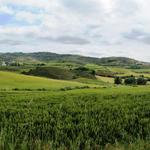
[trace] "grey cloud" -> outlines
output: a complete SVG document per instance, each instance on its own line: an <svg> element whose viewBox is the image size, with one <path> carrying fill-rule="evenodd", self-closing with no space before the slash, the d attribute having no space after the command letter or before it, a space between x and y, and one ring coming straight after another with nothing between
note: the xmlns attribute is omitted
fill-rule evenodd
<svg viewBox="0 0 150 150"><path fill-rule="evenodd" d="M73 49L75 50L69 50L68 53L74 54L81 53L81 50L77 49Z"/></svg>
<svg viewBox="0 0 150 150"><path fill-rule="evenodd" d="M90 51L88 53L89 56L96 57L101 57L105 56L105 53L97 51L92 51L94 52Z"/></svg>
<svg viewBox="0 0 150 150"><path fill-rule="evenodd" d="M86 29L83 33L83 35L87 37L97 38L101 38L102 37L101 30L100 32L101 26L99 25L89 25L89 27L88 25Z"/></svg>
<svg viewBox="0 0 150 150"><path fill-rule="evenodd" d="M93 1L85 0L62 0L64 6L68 9L71 9L69 10L79 13L77 12L84 13L90 13L94 11L96 11L96 6L93 4L96 4L91 2Z"/></svg>
<svg viewBox="0 0 150 150"><path fill-rule="evenodd" d="M55 39L56 41L61 43L68 44L74 44L83 45L91 43L86 39L78 37L64 36L60 37L59 37Z"/></svg>
<svg viewBox="0 0 150 150"><path fill-rule="evenodd" d="M135 29L134 29L128 33L125 33L124 36L125 38L132 39L138 39L142 36L145 36L146 33L142 31Z"/></svg>
<svg viewBox="0 0 150 150"><path fill-rule="evenodd" d="M127 33L124 34L124 37L130 40L134 40L142 42L148 44L150 44L150 33L147 33L143 31L139 30L132 30L131 32Z"/></svg>
<svg viewBox="0 0 150 150"><path fill-rule="evenodd" d="M47 37L39 37L39 39L48 41L61 43L66 44L81 45L85 45L90 43L90 41L86 39L80 37L68 36L62 36L54 38L54 37L49 36Z"/></svg>
<svg viewBox="0 0 150 150"><path fill-rule="evenodd" d="M4 39L0 40L0 45L8 45L12 46L21 45L25 44L25 42L17 40L7 39Z"/></svg>
<svg viewBox="0 0 150 150"><path fill-rule="evenodd" d="M49 35L45 36L41 36L33 32L29 32L27 33L23 36L21 37L24 37L26 39L30 39L31 42L32 40L32 44L35 42L39 41L42 42L42 41L45 42L52 42L66 44L79 45L83 45L90 44L90 41L88 39L80 37L74 36L70 36L66 35L58 36L54 37ZM0 43L8 43L10 45L14 45L25 44L21 41L20 41L5 39L7 40L4 40L0 41Z"/></svg>
<svg viewBox="0 0 150 150"><path fill-rule="evenodd" d="M143 38L142 41L145 43L150 45L150 35L148 36Z"/></svg>
<svg viewBox="0 0 150 150"><path fill-rule="evenodd" d="M139 7L137 1L133 0L118 0L117 3L118 4L116 8L116 10L120 15L128 17L126 16L130 16L136 13L137 12Z"/></svg>
<svg viewBox="0 0 150 150"><path fill-rule="evenodd" d="M101 25L89 25L88 28L92 30L98 29L101 28Z"/></svg>

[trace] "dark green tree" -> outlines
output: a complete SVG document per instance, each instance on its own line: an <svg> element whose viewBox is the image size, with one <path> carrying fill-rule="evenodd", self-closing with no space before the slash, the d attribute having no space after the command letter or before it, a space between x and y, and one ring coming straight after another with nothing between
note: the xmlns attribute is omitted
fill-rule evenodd
<svg viewBox="0 0 150 150"><path fill-rule="evenodd" d="M126 78L124 81L125 84L128 85L135 85L136 83L136 78L133 76Z"/></svg>
<svg viewBox="0 0 150 150"><path fill-rule="evenodd" d="M137 84L140 85L146 85L147 83L147 79L146 79L143 77L139 77L137 80Z"/></svg>
<svg viewBox="0 0 150 150"><path fill-rule="evenodd" d="M114 84L122 84L122 78L120 77L115 77L114 82Z"/></svg>

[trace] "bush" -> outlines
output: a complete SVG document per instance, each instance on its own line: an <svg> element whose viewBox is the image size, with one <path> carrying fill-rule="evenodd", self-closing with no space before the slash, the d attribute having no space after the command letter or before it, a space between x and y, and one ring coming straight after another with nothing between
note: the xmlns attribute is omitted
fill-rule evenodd
<svg viewBox="0 0 150 150"><path fill-rule="evenodd" d="M60 89L62 91L74 90L73 89L72 87L65 87Z"/></svg>
<svg viewBox="0 0 150 150"><path fill-rule="evenodd" d="M19 89L17 88L15 88L11 90L15 91L19 91Z"/></svg>
<svg viewBox="0 0 150 150"><path fill-rule="evenodd" d="M79 87L81 86L78 86L74 87L65 87L60 89L60 91L65 91L78 89L87 89L91 87L87 86L83 86Z"/></svg>
<svg viewBox="0 0 150 150"><path fill-rule="evenodd" d="M116 84L122 84L122 78L118 77L115 77L114 82Z"/></svg>
<svg viewBox="0 0 150 150"><path fill-rule="evenodd" d="M140 76L137 80L137 84L140 85L146 85L147 84L147 80L145 78L141 77Z"/></svg>
<svg viewBox="0 0 150 150"><path fill-rule="evenodd" d="M37 89L37 91L46 91L48 90L44 88L41 88Z"/></svg>
<svg viewBox="0 0 150 150"><path fill-rule="evenodd" d="M139 85L146 85L148 80L143 77L145 76L142 76L136 79L134 76L130 76L132 77L125 78L124 83L127 85L136 85L134 84Z"/></svg>
<svg viewBox="0 0 150 150"><path fill-rule="evenodd" d="M136 78L133 76L126 78L124 81L125 84L128 85L135 85L136 83Z"/></svg>

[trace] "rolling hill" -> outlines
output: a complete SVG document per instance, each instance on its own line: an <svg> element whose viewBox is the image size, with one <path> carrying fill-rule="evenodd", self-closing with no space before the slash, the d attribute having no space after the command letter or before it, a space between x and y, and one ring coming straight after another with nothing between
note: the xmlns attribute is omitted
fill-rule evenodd
<svg viewBox="0 0 150 150"><path fill-rule="evenodd" d="M135 60L130 58L122 57L111 57L101 58L87 57L78 55L60 54L53 53L47 52L39 52L35 53L0 53L0 61L4 61L9 62L17 61L25 63L46 63L52 61L67 62L71 62L79 64L85 64L90 63L99 65L112 66L136 66L134 65L143 66L150 66L150 63L143 62Z"/></svg>

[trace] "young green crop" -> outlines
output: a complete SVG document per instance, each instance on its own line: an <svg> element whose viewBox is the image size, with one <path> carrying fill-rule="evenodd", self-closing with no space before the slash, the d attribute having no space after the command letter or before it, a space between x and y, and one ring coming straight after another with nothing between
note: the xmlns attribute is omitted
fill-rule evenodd
<svg viewBox="0 0 150 150"><path fill-rule="evenodd" d="M131 143L138 141L145 141L146 144L150 139L150 88L148 87L126 87L102 89L88 89L68 91L50 92L25 91L7 92L0 92L0 145L1 149L40 149L67 149L72 150L83 149L81 150L104 149L108 143L113 144L117 142L124 143L124 144Z"/></svg>

